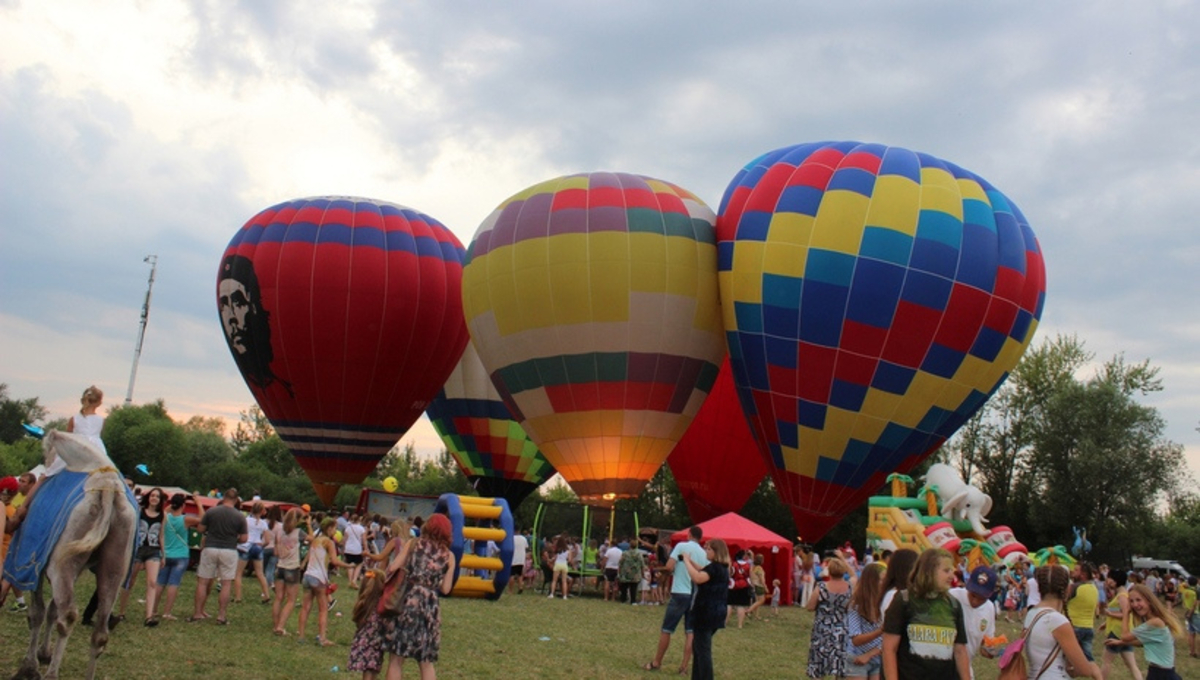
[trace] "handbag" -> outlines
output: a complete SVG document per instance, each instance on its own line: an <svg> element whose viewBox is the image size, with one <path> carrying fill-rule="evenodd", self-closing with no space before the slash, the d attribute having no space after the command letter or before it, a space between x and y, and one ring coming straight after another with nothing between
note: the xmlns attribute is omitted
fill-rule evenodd
<svg viewBox="0 0 1200 680"><path fill-rule="evenodd" d="M1033 620L1020 638L1014 641L1007 646L999 662L1001 670L997 680L1028 680L1028 670L1024 650L1028 637L1040 618L1051 610L1044 610L1035 616ZM1062 648L1057 643L1052 652L1046 659L1035 677L1035 680L1043 675L1056 659Z"/></svg>
<svg viewBox="0 0 1200 680"><path fill-rule="evenodd" d="M380 616L395 617L401 613L408 590L408 570L412 557L413 550L411 545L405 545L407 552L404 563L390 575L385 582L384 587L377 606L377 612Z"/></svg>

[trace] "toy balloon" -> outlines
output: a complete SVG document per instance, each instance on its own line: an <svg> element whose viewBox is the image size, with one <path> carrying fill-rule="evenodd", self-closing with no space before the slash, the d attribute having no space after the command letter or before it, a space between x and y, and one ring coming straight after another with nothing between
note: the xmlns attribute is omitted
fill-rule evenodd
<svg viewBox="0 0 1200 680"><path fill-rule="evenodd" d="M554 475L555 471L518 423L514 421L487 373L472 343L468 343L462 357L443 388L431 402L426 412L445 445L473 486L483 496L504 498L511 508L515 508L540 485Z"/></svg>
<svg viewBox="0 0 1200 680"><path fill-rule="evenodd" d="M697 524L726 513L740 511L769 472L739 404L729 361L725 359L712 389L693 422L667 459L678 488L686 504L692 522Z"/></svg>
<svg viewBox="0 0 1200 680"><path fill-rule="evenodd" d="M295 200L268 208L249 220L234 236L223 255L217 283L218 306L227 344L253 395L328 506L340 484L359 484L419 416L454 367L468 338L461 314L461 245L450 231L435 220L407 207L369 199L327 197Z"/></svg>
<svg viewBox="0 0 1200 680"><path fill-rule="evenodd" d="M599 172L558 178L531 187L505 201L483 222L470 246L463 281L464 308L473 343L507 407L549 461L584 501L601 504L640 493L693 419L712 384L724 354L716 282L716 254L711 210L690 192L663 181L629 174Z"/></svg>
<svg viewBox="0 0 1200 680"><path fill-rule="evenodd" d="M396 478L391 475L383 480L382 485L384 490L390 493L392 493L396 491L398 487L398 482Z"/></svg>
<svg viewBox="0 0 1200 680"><path fill-rule="evenodd" d="M772 466L775 484L805 537L814 541L883 484L889 471L908 471L936 449L985 402L1015 366L1031 340L1044 305L1045 275L1040 248L1025 218L1007 197L976 175L928 155L893 147L844 142L807 144L772 151L750 163L732 181L723 197L718 224L720 287L732 368L743 407Z"/></svg>

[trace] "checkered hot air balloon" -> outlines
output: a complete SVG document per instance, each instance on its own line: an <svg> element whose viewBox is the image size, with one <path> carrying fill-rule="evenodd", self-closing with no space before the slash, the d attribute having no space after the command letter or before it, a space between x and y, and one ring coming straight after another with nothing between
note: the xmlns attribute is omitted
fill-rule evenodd
<svg viewBox="0 0 1200 680"><path fill-rule="evenodd" d="M629 174L597 172L557 178L531 187L506 200L484 221L468 249L463 282L464 308L473 343L510 412L581 499L598 504L639 494L686 430L711 387L725 352L717 295L716 252L712 211L690 192L663 181Z"/></svg>
<svg viewBox="0 0 1200 680"><path fill-rule="evenodd" d="M236 233L224 252L217 283L218 309L230 351L263 412L309 476L323 502L330 504L339 485L360 483L421 414L455 366L469 338L461 313L461 280L462 246L448 229L429 216L401 205L361 198L323 197L294 200L271 207L254 216Z"/></svg>
<svg viewBox="0 0 1200 680"><path fill-rule="evenodd" d="M1020 359L1034 333L1044 305L1045 271L1038 243L1024 216L1006 196L975 174L928 155L899 148L853 142L825 142L776 149L748 164L731 182L723 198L718 220L720 288L730 356L739 396L761 448L771 464L776 485L806 540L815 540L884 484L888 472L909 470L934 451L985 403Z"/></svg>
<svg viewBox="0 0 1200 680"><path fill-rule="evenodd" d="M472 343L468 343L462 357L440 392L430 403L426 412L450 453L474 487L483 496L504 498L514 510L529 494L556 473L554 469L521 427L512 417L491 380Z"/></svg>

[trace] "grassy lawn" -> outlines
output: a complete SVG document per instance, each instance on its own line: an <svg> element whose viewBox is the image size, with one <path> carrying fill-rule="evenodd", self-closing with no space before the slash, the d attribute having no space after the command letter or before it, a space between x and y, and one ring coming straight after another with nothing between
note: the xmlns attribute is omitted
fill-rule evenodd
<svg viewBox="0 0 1200 680"><path fill-rule="evenodd" d="M442 678L644 678L651 676L639 667L652 657L664 608L618 605L590 596L555 601L528 591L522 596L506 596L497 602L447 599L443 601L443 640L438 672ZM129 605L130 618L115 629L107 652L101 659L98 677L122 680L149 678L293 679L331 677L334 665L344 672L354 628L349 618L355 594L341 579L336 610L343 616L330 616L329 638L338 646L323 649L310 644L316 632L315 616L309 623L309 644L298 644L295 637L281 638L271 635L270 607L257 603L257 585L247 579L245 604L230 604L230 626L223 627L210 623L165 622L156 628L143 628L136 600L144 595L140 579ZM793 606L767 621L748 622L743 630L729 629L714 637L714 655L717 677L796 678L804 677L812 615ZM25 617L8 612L0 613L0 677L10 677L24 653L29 634ZM88 628L79 627L71 640L63 671L63 678L81 677L86 666ZM1185 639L1177 642L1177 670L1183 678L1200 677L1200 661L1188 658ZM174 612L182 618L190 613L195 582L193 571L187 574ZM672 675L681 658L683 635L678 633L659 675ZM978 680L993 680L997 675L994 662L977 658L975 668ZM91 594L92 580L85 575L77 592L84 603ZM1012 639L1020 633L1017 627L1001 623L1002 630ZM1123 666L1109 676L1114 679L1131 678ZM407 677L416 677L416 666L410 661L405 668ZM297 614L293 614L288 630L295 631ZM215 613L215 602L210 600L209 613Z"/></svg>

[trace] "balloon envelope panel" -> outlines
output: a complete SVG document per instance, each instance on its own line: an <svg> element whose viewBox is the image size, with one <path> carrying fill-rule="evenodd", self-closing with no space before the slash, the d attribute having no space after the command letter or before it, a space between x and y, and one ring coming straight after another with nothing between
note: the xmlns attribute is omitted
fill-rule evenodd
<svg viewBox="0 0 1200 680"><path fill-rule="evenodd" d="M482 495L503 497L514 508L530 493L556 472L518 423L514 421L489 376L472 344L468 343L462 357L440 392L431 402L426 412L450 453L468 478Z"/></svg>
<svg viewBox="0 0 1200 680"><path fill-rule="evenodd" d="M225 251L217 283L218 308L229 348L256 400L322 495L332 496L338 484L362 481L423 411L455 365L468 338L461 314L461 264L464 250L451 232L432 218L400 205L360 198L320 197L289 201L264 210L249 220L234 236Z"/></svg>
<svg viewBox="0 0 1200 680"><path fill-rule="evenodd" d="M733 179L724 196L718 220L720 284L729 351L740 398L774 470L776 484L806 540L815 540L881 485L892 470L907 471L935 450L985 402L1016 364L1032 338L1044 304L1045 276L1041 250L1025 218L1007 197L978 176L932 156L894 147L853 142L826 142L782 148L754 160Z"/></svg>
<svg viewBox="0 0 1200 680"><path fill-rule="evenodd" d="M667 460L693 523L700 523L729 512L739 512L767 475L768 470L739 403L730 365L727 358L722 366L712 389L696 417Z"/></svg>
<svg viewBox="0 0 1200 680"><path fill-rule="evenodd" d="M464 306L473 341L508 409L559 472L585 500L599 501L638 495L686 429L711 386L724 353L716 280L716 254L712 211L689 192L667 182L623 173L593 173L557 178L529 188L505 201L481 226L468 250L463 286Z"/></svg>

